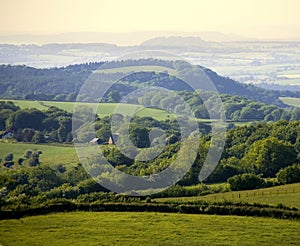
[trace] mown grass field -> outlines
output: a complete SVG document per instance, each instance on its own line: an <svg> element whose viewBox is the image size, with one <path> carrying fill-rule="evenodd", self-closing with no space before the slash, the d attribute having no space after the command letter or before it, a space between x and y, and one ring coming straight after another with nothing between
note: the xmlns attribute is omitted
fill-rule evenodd
<svg viewBox="0 0 300 246"><path fill-rule="evenodd" d="M97 104L98 108L97 107L97 112L100 117L108 116L112 114L118 105L117 113L122 112L123 115L129 115L131 112L136 111L136 115L142 117L151 117L159 121L167 119L174 119L176 116L167 112L166 111L152 108L145 108L140 105L129 104L107 103L100 103L102 104ZM64 110L68 112L73 112L74 102L45 101L21 100L8 100L0 99L0 101L11 101L22 109L29 108L35 108L41 110L47 110L48 107L53 106ZM228 124L231 122L238 126L242 126L252 124L252 121L246 122L233 121L229 121ZM78 102L76 106L95 106L95 103L90 103ZM196 119L200 122L205 123L210 123L215 120L205 119Z"/></svg>
<svg viewBox="0 0 300 246"><path fill-rule="evenodd" d="M300 238L299 229L300 225L299 221L247 217L181 214L177 214L138 212L133 213L127 212L73 212L71 213L60 213L41 216L27 217L17 220L0 220L0 243L5 246L32 245L58 245L62 246L67 245L130 245L295 245L299 244Z"/></svg>
<svg viewBox="0 0 300 246"><path fill-rule="evenodd" d="M122 112L123 115L129 115L133 111L137 111L136 115L141 117L145 117L147 116L152 117L158 120L163 120L173 116L162 110L150 108L145 108L140 105L129 104L107 103L99 103L99 104L94 103L90 103L78 102L77 105L80 106L90 106L94 107L96 104L98 108L97 107L97 112L101 117L111 115L114 111L117 105L118 107L118 112ZM21 100L8 100L0 99L0 101L11 101L22 109L27 108L35 108L41 110L47 110L48 107L53 106L67 111L68 112L73 112L74 102L69 102L47 101L43 101Z"/></svg>
<svg viewBox="0 0 300 246"><path fill-rule="evenodd" d="M300 183L292 184L272 187L268 188L252 190L242 191L226 192L222 193L210 194L205 196L189 197L163 198L154 199L155 201L164 202L189 202L201 200L209 201L214 202L227 200L235 203L242 202L266 204L276 206L279 204L282 204L289 207L295 207L300 209Z"/></svg>
<svg viewBox="0 0 300 246"><path fill-rule="evenodd" d="M40 162L43 164L47 164L51 166L54 165L62 164L66 166L71 166L75 165L79 162L75 150L73 146L60 146L48 145L36 144L22 143L18 143L0 142L0 157L2 158L9 153L13 153L15 162L20 158L24 158L25 151L29 150L33 150L35 149L40 150L43 152L40 156Z"/></svg>
<svg viewBox="0 0 300 246"><path fill-rule="evenodd" d="M284 97L280 97L280 100L284 103L290 106L296 107L300 107L300 98Z"/></svg>

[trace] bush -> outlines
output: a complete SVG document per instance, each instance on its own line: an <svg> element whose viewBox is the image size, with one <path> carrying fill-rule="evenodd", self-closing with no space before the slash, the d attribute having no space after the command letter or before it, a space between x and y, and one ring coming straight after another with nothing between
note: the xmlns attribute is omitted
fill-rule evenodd
<svg viewBox="0 0 300 246"><path fill-rule="evenodd" d="M296 183L300 182L300 164L294 164L292 165L287 167L280 170L276 175L279 183L282 184L287 184Z"/></svg>
<svg viewBox="0 0 300 246"><path fill-rule="evenodd" d="M228 179L227 181L230 185L231 190L235 191L240 190L245 190L256 189L265 187L266 184L264 180L261 176L253 174L254 173L243 173L245 174L236 175Z"/></svg>

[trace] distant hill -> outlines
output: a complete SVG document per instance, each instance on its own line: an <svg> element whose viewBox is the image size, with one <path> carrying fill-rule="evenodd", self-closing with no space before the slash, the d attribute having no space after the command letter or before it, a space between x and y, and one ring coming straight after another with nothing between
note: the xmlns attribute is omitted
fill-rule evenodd
<svg viewBox="0 0 300 246"><path fill-rule="evenodd" d="M159 37L151 39L148 40L142 43L141 46L147 46L166 47L187 47L204 46L202 45L206 42L204 40L199 37L188 37L174 36L171 36L167 37Z"/></svg>
<svg viewBox="0 0 300 246"><path fill-rule="evenodd" d="M72 32L56 34L40 35L25 34L9 35L0 35L0 43L15 44L34 44L63 43L97 43L102 42L109 43L113 43L117 45L137 45L146 40L150 39L154 37L163 36L196 36L200 37L206 41L215 41L219 42L228 41L240 41L251 40L247 37L245 37L234 34L226 34L218 32L187 32L165 31L148 31L140 32L117 33L107 32Z"/></svg>
<svg viewBox="0 0 300 246"><path fill-rule="evenodd" d="M76 96L85 80L94 72L100 73L104 73L108 80L112 80L116 74L120 75L124 74L124 77L112 90L118 90L122 96L137 88L150 85L164 87L169 89L178 91L189 90L185 83L176 77L176 67L179 62L147 59L149 60L135 60L105 63L107 70L98 70L103 63L91 63L74 65L58 68L40 69L24 66L20 66L0 65L0 97L5 98L47 100L65 100L70 101L75 100ZM212 70L202 67L205 72L214 84L219 92L222 93L244 97L248 99L279 106L285 106L279 99L279 97L296 97L300 98L300 92L268 90L251 85L243 84L228 78L220 76ZM126 77L124 70L115 69L119 67L126 67L127 71L137 72ZM137 71L137 67L147 68L145 72L143 69ZM162 66L162 70L157 68ZM150 70L153 66L153 71Z"/></svg>

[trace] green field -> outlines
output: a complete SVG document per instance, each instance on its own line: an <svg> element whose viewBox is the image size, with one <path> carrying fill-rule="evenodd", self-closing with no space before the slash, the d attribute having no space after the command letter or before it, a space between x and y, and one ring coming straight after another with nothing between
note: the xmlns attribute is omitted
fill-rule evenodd
<svg viewBox="0 0 300 246"><path fill-rule="evenodd" d="M94 73L128 73L133 72L135 73L144 71L145 72L152 72L152 71L157 73L162 72L167 72L171 75L176 75L177 73L175 69L167 68L169 67L157 66L122 66L124 67L114 68L105 68L104 66L102 70L101 66L99 70L95 70Z"/></svg>
<svg viewBox="0 0 300 246"><path fill-rule="evenodd" d="M43 164L55 165L62 164L67 166L71 166L76 165L79 163L75 150L73 146L63 146L43 145L39 144L19 143L12 143L0 142L0 157L4 158L3 157L9 153L13 153L15 162L20 158L24 158L25 151L29 150L33 150L35 149L40 150L44 153L40 155L40 162Z"/></svg>
<svg viewBox="0 0 300 246"><path fill-rule="evenodd" d="M147 116L152 117L158 120L163 120L170 116L167 111L157 109L149 108L145 108L141 105L128 104L110 103L100 103L98 104L94 103L90 103L78 102L77 105L80 106L90 106L95 107L93 106L98 105L97 112L101 117L111 115L114 111L117 105L118 107L118 111L122 112L123 115L127 115L133 111L138 111L136 115L141 117L145 117ZM0 99L0 101L12 101L16 105L23 109L26 108L36 108L40 110L47 110L48 107L53 106L65 110L69 112L73 112L74 102L69 102L47 101L43 101L21 100L8 100Z"/></svg>
<svg viewBox="0 0 300 246"><path fill-rule="evenodd" d="M268 188L252 190L242 191L226 192L222 193L210 194L205 196L189 197L163 198L154 199L155 201L164 202L190 202L194 201L203 200L212 202L225 201L223 200L230 201L236 203L241 202L266 204L276 206L279 204L282 204L289 207L295 207L300 209L300 183L292 184L272 187Z"/></svg>
<svg viewBox="0 0 300 246"><path fill-rule="evenodd" d="M7 246L12 245L16 246L21 245L109 245L297 245L300 240L300 235L299 231L300 221L282 220L267 218L261 218L230 216L198 215L188 214L177 214L138 212L134 213L122 212L74 212L72 213L61 213L42 216L26 217L19 220L4 220L0 221L0 244Z"/></svg>
<svg viewBox="0 0 300 246"><path fill-rule="evenodd" d="M284 103L290 106L296 107L300 107L300 98L284 97L280 97L279 99Z"/></svg>

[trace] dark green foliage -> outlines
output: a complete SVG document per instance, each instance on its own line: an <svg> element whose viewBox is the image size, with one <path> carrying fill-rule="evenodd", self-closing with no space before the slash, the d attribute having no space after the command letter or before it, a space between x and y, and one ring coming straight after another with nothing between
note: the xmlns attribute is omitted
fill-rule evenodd
<svg viewBox="0 0 300 246"><path fill-rule="evenodd" d="M0 110L0 129L6 129L13 132L13 137L18 141L31 142L35 143L54 142L68 142L68 143L72 142L72 114L60 109L53 107L49 107L47 111L42 111L35 109L23 109L21 110L17 107L13 107L13 103L2 104L10 109L4 109Z"/></svg>
<svg viewBox="0 0 300 246"><path fill-rule="evenodd" d="M134 163L134 160L131 159L126 156L120 152L117 148L113 147L109 149L107 149L105 150L103 154L104 154L105 158L109 161L111 165L116 166L124 165L129 166Z"/></svg>
<svg viewBox="0 0 300 246"><path fill-rule="evenodd" d="M231 190L235 191L240 190L248 190L261 188L265 187L265 182L263 178L252 173L245 173L237 175L236 175L228 179L228 182L230 185Z"/></svg>
<svg viewBox="0 0 300 246"><path fill-rule="evenodd" d="M13 155L14 154L11 153L7 154L4 158L5 163L6 162L14 160L13 159Z"/></svg>
<svg viewBox="0 0 300 246"><path fill-rule="evenodd" d="M18 164L21 165L23 164L24 159L23 158L19 158L18 160Z"/></svg>
<svg viewBox="0 0 300 246"><path fill-rule="evenodd" d="M129 132L131 139L131 140L136 147L141 148L146 148L150 147L149 132L149 131L147 128L141 127L137 125L133 125L133 123L130 128Z"/></svg>
<svg viewBox="0 0 300 246"><path fill-rule="evenodd" d="M99 68L104 63L91 63L87 64L82 64L59 68L39 69L23 66L0 65L0 96L5 97L24 98L38 100L59 100L74 101L82 85L93 71ZM164 72L157 73L155 72L137 72L128 76L124 75L122 79L110 89L105 96L107 100L118 102L120 99L119 95L123 96L142 86L156 86L178 91L191 91L191 88L184 82L176 77ZM213 82L219 92L228 94L241 96L250 100L254 100L269 104L284 106L278 99L281 96L300 97L298 92L268 90L251 85L242 84L228 78L222 77L209 69L205 68L199 66ZM117 61L106 63L103 68L108 68L132 66L160 66L179 70L182 75L195 76L193 68L181 61L168 61L149 59L134 60ZM260 111L256 112L252 109L243 111L244 117L257 117L257 113L261 115ZM109 81L113 80L115 74L107 74L105 80ZM204 111L198 111L198 115L205 116ZM87 100L86 95L81 95L83 101ZM110 94L113 90L114 95Z"/></svg>
<svg viewBox="0 0 300 246"><path fill-rule="evenodd" d="M5 166L3 167L10 168L14 165L13 157L14 158L13 154L11 153L10 153L6 155L3 160L4 161L3 165Z"/></svg>
<svg viewBox="0 0 300 246"><path fill-rule="evenodd" d="M44 128L43 127L42 123L45 118L46 117L44 113L39 110L35 109L25 109L17 111L16 112L12 114L8 120L7 124L8 129L13 130L24 129L26 128L38 130L42 130Z"/></svg>
<svg viewBox="0 0 300 246"><path fill-rule="evenodd" d="M135 199L137 201L125 202L112 201L116 196L109 196L98 193L98 198L101 199L99 203L76 203L66 199L54 199L32 207L20 211L0 211L1 219L9 219L20 218L24 216L53 213L54 212L87 211L102 211L135 212L166 212L194 214L206 214L229 215L250 216L271 217L285 219L299 219L300 215L298 211L294 211L289 208L277 208L269 206L262 206L246 204L232 204L228 202L218 203L209 203L203 202L200 204L181 204L151 203L142 203ZM113 202L104 202L108 199ZM84 201L89 201L86 197Z"/></svg>
<svg viewBox="0 0 300 246"><path fill-rule="evenodd" d="M273 137L269 137L255 142L253 144L249 149L241 161L243 168L247 171L254 172L257 174L262 173L266 177L275 177L276 173L281 169L294 163L297 157L297 153L294 147L290 143L279 140Z"/></svg>
<svg viewBox="0 0 300 246"><path fill-rule="evenodd" d="M238 174L242 172L254 172L257 174L263 173L265 177L274 177L279 170L298 161L298 157L300 149L300 138L299 134L300 130L300 121L289 122L282 120L274 123L262 123L239 127L237 127L228 131L225 146L220 163L212 175L208 178L207 182L226 182L227 178L232 174Z"/></svg>
<svg viewBox="0 0 300 246"><path fill-rule="evenodd" d="M32 142L37 143L43 143L45 142L45 138L43 134L41 134L43 133L39 131L35 131L33 136L31 140Z"/></svg>
<svg viewBox="0 0 300 246"><path fill-rule="evenodd" d="M52 99L59 94L63 94L67 95L74 91L78 92L82 84L88 77L92 71L99 67L103 63L91 63L89 64L73 65L61 68L43 69L39 69L23 66L0 65L0 90L1 96L10 96L37 100ZM69 95L68 99L73 99L75 98Z"/></svg>
<svg viewBox="0 0 300 246"><path fill-rule="evenodd" d="M300 182L300 164L296 164L289 166L280 170L276 175L279 183L283 184L287 184L296 183Z"/></svg>
<svg viewBox="0 0 300 246"><path fill-rule="evenodd" d="M66 179L71 185L75 185L80 181L90 178L90 177L87 173L83 166L80 164L79 164L73 168L65 174L66 178Z"/></svg>

